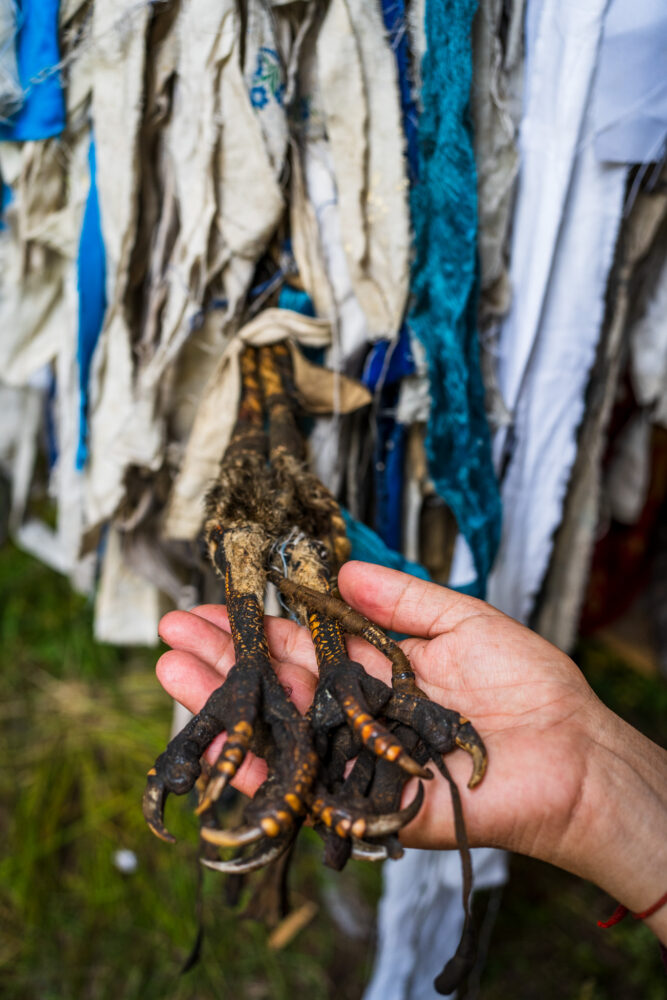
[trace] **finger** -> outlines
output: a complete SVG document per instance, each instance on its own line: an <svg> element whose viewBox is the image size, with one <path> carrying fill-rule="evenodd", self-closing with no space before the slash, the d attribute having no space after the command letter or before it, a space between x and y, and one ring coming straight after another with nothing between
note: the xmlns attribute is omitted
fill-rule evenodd
<svg viewBox="0 0 667 1000"><path fill-rule="evenodd" d="M338 585L344 600L381 627L415 636L429 638L452 629L468 618L480 613L501 615L483 602L476 599L392 569L353 560L342 567L338 577Z"/></svg>
<svg viewBox="0 0 667 1000"><path fill-rule="evenodd" d="M172 611L165 615L161 620L158 631L162 639L174 649L193 654L225 676L235 661L234 650L228 624L217 627L194 612ZM224 621L227 621L225 612Z"/></svg>
<svg viewBox="0 0 667 1000"><path fill-rule="evenodd" d="M162 655L155 666L158 679L169 695L194 714L200 711L210 695L220 686L221 680L220 674L193 654L179 650L170 650Z"/></svg>
<svg viewBox="0 0 667 1000"><path fill-rule="evenodd" d="M191 609L191 613L199 616L211 622L227 632L230 632L230 627L227 609L225 605L217 604L207 604L203 605L199 605Z"/></svg>

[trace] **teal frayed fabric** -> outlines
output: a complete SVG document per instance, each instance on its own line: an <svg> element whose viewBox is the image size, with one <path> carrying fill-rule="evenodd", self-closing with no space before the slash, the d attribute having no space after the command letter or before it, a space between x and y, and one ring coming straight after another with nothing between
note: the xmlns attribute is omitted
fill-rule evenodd
<svg viewBox="0 0 667 1000"><path fill-rule="evenodd" d="M306 316L315 317L315 312L313 302L307 292L297 289L286 284L280 289L278 304L280 308L298 312Z"/></svg>
<svg viewBox="0 0 667 1000"><path fill-rule="evenodd" d="M477 578L470 591L482 597L500 536L501 509L499 492L492 464L476 329L477 281L477 214L476 173L470 125L469 100L472 73L471 28L477 0L427 0L425 21L427 48L422 64L422 110L419 122L419 178L410 193L415 253L411 278L412 305L408 325L426 350L431 394L431 409L426 440L429 471L437 491L451 509L473 555Z"/></svg>
<svg viewBox="0 0 667 1000"><path fill-rule="evenodd" d="M402 571L429 581L430 576L427 570L420 564L407 559L398 552L389 548L375 531L353 517L345 508L341 508L351 546L351 554L350 558Z"/></svg>
<svg viewBox="0 0 667 1000"><path fill-rule="evenodd" d="M429 572L423 565L408 559L398 552L388 547L382 539L374 530L354 518L345 508L341 508L351 546L350 559L362 561L398 570L427 581L432 582ZM450 588L460 593L476 596L477 591L476 584Z"/></svg>

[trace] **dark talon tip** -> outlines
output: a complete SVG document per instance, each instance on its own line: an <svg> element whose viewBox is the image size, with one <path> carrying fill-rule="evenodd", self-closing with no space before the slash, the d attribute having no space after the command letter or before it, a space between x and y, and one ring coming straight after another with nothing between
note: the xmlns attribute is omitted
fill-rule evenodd
<svg viewBox="0 0 667 1000"><path fill-rule="evenodd" d="M455 739L456 745L470 754L473 759L473 771L468 783L468 788L473 789L481 782L484 776L488 760L485 746L481 738L470 723L466 721L461 727Z"/></svg>
<svg viewBox="0 0 667 1000"><path fill-rule="evenodd" d="M411 757L406 753L402 753L397 760L401 768L413 776L418 777L424 780L431 780L433 776L432 772L420 765Z"/></svg>
<svg viewBox="0 0 667 1000"><path fill-rule="evenodd" d="M169 843L175 843L176 840L163 823L164 810L167 792L162 782L156 776L153 768L148 777L148 781L142 798L142 809L144 817L151 831L160 839Z"/></svg>
<svg viewBox="0 0 667 1000"><path fill-rule="evenodd" d="M422 805L424 796L424 787L420 780L417 792L413 800L405 807L399 811L370 818L365 822L365 828L362 837L379 837L396 832L408 823L415 817ZM352 832L356 833L353 825Z"/></svg>

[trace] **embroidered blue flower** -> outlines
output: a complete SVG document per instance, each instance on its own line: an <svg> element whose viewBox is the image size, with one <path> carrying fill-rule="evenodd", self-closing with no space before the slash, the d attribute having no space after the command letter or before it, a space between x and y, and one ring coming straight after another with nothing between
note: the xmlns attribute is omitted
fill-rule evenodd
<svg viewBox="0 0 667 1000"><path fill-rule="evenodd" d="M252 86L250 92L251 102L254 108L263 109L269 102L271 96L280 105L282 105L285 91L285 84L283 80L283 70L278 52L268 47L261 47L257 54L256 67L252 79Z"/></svg>
<svg viewBox="0 0 667 1000"><path fill-rule="evenodd" d="M268 104L269 100L266 90L263 85L257 84L250 89L250 98L252 106L259 109L263 108Z"/></svg>

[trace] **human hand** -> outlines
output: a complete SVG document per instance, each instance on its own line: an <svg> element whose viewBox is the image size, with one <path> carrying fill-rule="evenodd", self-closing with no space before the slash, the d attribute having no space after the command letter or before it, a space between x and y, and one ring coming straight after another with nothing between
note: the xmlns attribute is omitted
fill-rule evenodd
<svg viewBox="0 0 667 1000"><path fill-rule="evenodd" d="M636 857L638 837L632 835L632 811L639 807L661 813L655 796L640 802L631 794L636 785L627 772L644 770L643 778L656 794L667 777L666 754L609 712L596 697L574 663L552 645L483 602L391 570L352 561L342 568L338 582L343 599L380 626L414 636L401 643L416 672L418 682L431 699L470 718L486 744L490 762L483 783L472 792L465 788L470 760L463 752L450 755L447 764L460 785L470 844L498 846L541 858L596 881L631 907L641 909L651 891L652 881L640 892L636 872L630 888L630 868L618 862L612 830L620 836L625 856ZM158 662L158 677L171 696L197 712L235 661L225 608L207 605L190 613L172 612L162 620L161 635L172 648ZM266 632L278 676L300 710L307 710L317 680L315 659L309 632L284 619L269 619ZM448 784L438 774L425 787L426 799L416 819L400 833L405 846L437 848L454 847L455 839ZM373 675L390 682L389 663L362 640L349 639L349 652ZM263 762L251 758L240 770L235 785L252 795L267 773ZM208 750L212 760L220 750L220 739Z"/></svg>

